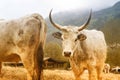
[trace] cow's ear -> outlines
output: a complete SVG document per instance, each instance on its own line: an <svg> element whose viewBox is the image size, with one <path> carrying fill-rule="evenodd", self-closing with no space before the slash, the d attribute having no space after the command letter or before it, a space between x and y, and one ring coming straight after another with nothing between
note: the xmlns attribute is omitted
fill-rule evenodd
<svg viewBox="0 0 120 80"><path fill-rule="evenodd" d="M63 33L58 32L54 32L53 34L52 32L52 36L53 36L58 39L63 39L61 38L62 34Z"/></svg>
<svg viewBox="0 0 120 80"><path fill-rule="evenodd" d="M81 41L82 41L86 39L87 38L86 35L82 34L80 34L76 37Z"/></svg>

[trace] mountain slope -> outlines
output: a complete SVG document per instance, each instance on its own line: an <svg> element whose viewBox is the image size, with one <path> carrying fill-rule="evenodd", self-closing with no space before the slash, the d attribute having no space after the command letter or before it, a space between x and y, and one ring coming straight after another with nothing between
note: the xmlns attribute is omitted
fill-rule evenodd
<svg viewBox="0 0 120 80"><path fill-rule="evenodd" d="M113 31L111 30L112 28L115 29L116 27L116 29L119 28L119 25L114 28L112 27L114 27L115 24L119 24L119 21L120 20L115 20L120 18L120 1L111 7L95 12L93 12L91 21L89 25L88 24L88 29L94 29L92 28L102 30L105 32L115 33L114 32L114 30ZM78 9L79 10L70 11L62 12L54 14L54 10L52 16L52 17L54 21L55 22L62 25L72 25L79 26L83 24L87 19L89 15L89 10L86 10L82 11ZM51 35L53 32L58 31L57 29L53 27L49 21L49 18L46 18L46 21L48 25L48 34L47 41L55 41L59 42L59 40L54 39ZM106 36L107 37L112 37L107 34L106 35ZM119 35L120 31L117 32ZM111 22L115 21L114 22L114 23ZM110 38L106 39L109 40L109 39ZM117 39L117 36L116 37Z"/></svg>
<svg viewBox="0 0 120 80"><path fill-rule="evenodd" d="M99 11L95 12L93 19L94 21L92 23L93 28L97 28L95 27L96 25L98 30L99 29L104 26L107 21L114 19L118 17L120 17L120 2L117 3L113 6Z"/></svg>

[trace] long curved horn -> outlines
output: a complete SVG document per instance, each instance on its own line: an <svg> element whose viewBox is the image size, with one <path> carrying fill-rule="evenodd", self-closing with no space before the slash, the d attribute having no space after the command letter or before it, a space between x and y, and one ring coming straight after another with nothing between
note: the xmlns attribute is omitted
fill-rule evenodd
<svg viewBox="0 0 120 80"><path fill-rule="evenodd" d="M52 8L49 14L49 17L51 24L55 27L60 30L62 29L61 26L53 22L51 15L52 11Z"/></svg>
<svg viewBox="0 0 120 80"><path fill-rule="evenodd" d="M86 28L89 23L91 19L92 11L92 9L91 9L89 17L86 23L85 23L77 30L80 31Z"/></svg>

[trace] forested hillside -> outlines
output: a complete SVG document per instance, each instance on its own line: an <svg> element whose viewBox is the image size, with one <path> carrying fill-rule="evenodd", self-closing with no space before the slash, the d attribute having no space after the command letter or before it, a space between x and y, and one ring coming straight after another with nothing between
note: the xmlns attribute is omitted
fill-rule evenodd
<svg viewBox="0 0 120 80"><path fill-rule="evenodd" d="M88 27L88 29L96 29L105 31L103 27L107 26L111 25L109 26L114 27L110 21L114 21L115 24L119 24L119 21L115 19L119 19L120 17L120 2L117 3L111 7L104 9L99 11L93 12L91 21ZM87 19L89 15L89 11L91 10L78 10L80 9L72 11L61 12L54 14L54 9L53 12L53 16L52 14L53 20L57 23L58 23L62 25L72 25L79 26L83 24ZM49 21L49 19L47 16L46 20L48 27L48 36L47 41L55 40L53 39L55 38L51 37L51 33L55 32L56 31L58 30L54 28ZM109 37L107 34L106 37ZM119 34L120 32L120 31L118 32ZM116 28L118 27L117 25ZM109 28L108 26L107 28Z"/></svg>

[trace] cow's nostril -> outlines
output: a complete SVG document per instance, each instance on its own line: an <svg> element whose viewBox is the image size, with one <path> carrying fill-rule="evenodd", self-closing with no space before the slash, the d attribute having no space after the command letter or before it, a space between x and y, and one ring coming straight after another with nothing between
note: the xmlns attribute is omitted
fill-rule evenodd
<svg viewBox="0 0 120 80"><path fill-rule="evenodd" d="M70 57L71 53L72 52L64 52L64 56L66 57Z"/></svg>

